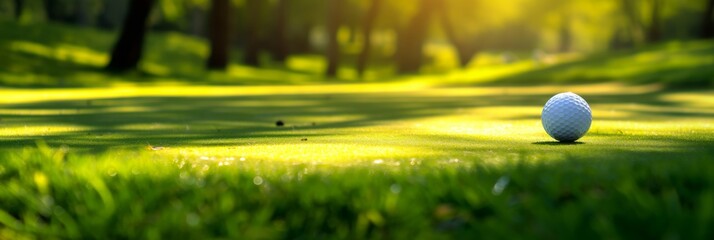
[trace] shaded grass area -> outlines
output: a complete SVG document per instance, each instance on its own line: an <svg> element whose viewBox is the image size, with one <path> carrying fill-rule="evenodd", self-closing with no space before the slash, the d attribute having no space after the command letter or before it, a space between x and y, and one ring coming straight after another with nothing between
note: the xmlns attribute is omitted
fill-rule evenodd
<svg viewBox="0 0 714 240"><path fill-rule="evenodd" d="M533 70L525 71L498 79L493 84L511 85L516 84L536 85L546 83L558 83L562 84L587 83L614 81L636 84L651 83L661 83L676 87L714 87L714 41L689 41L687 42L671 42L652 45L636 49L600 54L560 64L536 66Z"/></svg>
<svg viewBox="0 0 714 240"><path fill-rule="evenodd" d="M399 83L378 84L272 87L158 87L20 91L4 90L0 114L0 236L7 238L251 238L381 238L385 239L486 237L491 238L656 238L660 237L709 239L714 233L708 226L714 224L713 132L714 102L712 90L666 91L657 86L593 85L522 87L434 88ZM579 93L592 105L594 121L589 134L574 145L552 143L540 125L540 107L551 95L567 90ZM287 126L275 127L276 120L283 120Z"/></svg>
<svg viewBox="0 0 714 240"><path fill-rule="evenodd" d="M109 53L115 41L116 33L90 29L86 29L50 23L22 25L12 21L0 21L0 51L4 54L0 61L0 84L13 87L84 87L95 86L172 84L176 85L199 84L226 85L263 85L319 83L325 81L321 77L321 63L311 56L295 56L290 58L285 66L270 63L262 68L258 68L237 64L231 64L226 72L211 72L204 69L208 48L204 40L175 33L150 33L145 42L145 51L138 71L117 75L102 71L109 59ZM231 56L234 63L240 62L242 52L234 51Z"/></svg>
<svg viewBox="0 0 714 240"><path fill-rule="evenodd" d="M102 70L109 58L108 53L114 42L116 33L54 24L39 24L21 25L12 21L0 21L0 52L4 53L0 61L0 84L13 87L78 87L132 85L159 85L163 84L182 85L198 84L207 85L277 85L336 84L348 82L399 81L417 81L439 86L500 85L577 84L603 82L623 82L635 84L660 83L678 87L711 87L714 80L714 41L675 41L626 50L584 56L575 54L548 55L538 60L506 53L484 52L475 57L468 69L454 70L455 55L449 47L436 44L429 45L422 73L431 75L394 76L389 57L375 53L365 79L358 79L353 67L356 56L354 49L345 49L338 79L323 78L325 64L322 56L318 54L293 55L283 64L272 62L264 55L262 68L241 65L241 51L233 51L231 63L226 72L211 72L203 69L209 48L204 40L176 33L150 33L147 38L144 56L138 71L118 75L110 74Z"/></svg>

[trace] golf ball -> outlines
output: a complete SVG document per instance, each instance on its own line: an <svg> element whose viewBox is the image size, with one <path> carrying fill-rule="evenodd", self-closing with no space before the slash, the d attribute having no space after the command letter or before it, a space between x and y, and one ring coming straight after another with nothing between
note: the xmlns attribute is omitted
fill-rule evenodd
<svg viewBox="0 0 714 240"><path fill-rule="evenodd" d="M566 92L557 94L548 100L542 111L542 123L545 130L551 137L561 142L572 142L584 136L589 129L592 121L592 115L591 110L588 104L583 98L576 94L571 92Z"/></svg>

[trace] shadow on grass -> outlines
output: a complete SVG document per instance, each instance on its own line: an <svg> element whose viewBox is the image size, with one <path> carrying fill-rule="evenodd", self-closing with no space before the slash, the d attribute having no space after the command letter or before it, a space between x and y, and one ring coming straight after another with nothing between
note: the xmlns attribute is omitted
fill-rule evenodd
<svg viewBox="0 0 714 240"><path fill-rule="evenodd" d="M577 142L579 141L572 142L568 142L550 141L539 141L537 142L532 142L531 144L539 145L558 146L577 145L585 144L585 142Z"/></svg>
<svg viewBox="0 0 714 240"><path fill-rule="evenodd" d="M204 40L176 33L164 32L153 32L147 36L144 53L138 70L119 73L112 73L103 69L109 60L109 53L114 43L116 33L86 28L79 28L57 24L34 24L22 25L15 22L0 22L0 50L3 54L0 61L0 85L22 88L97 87L128 83L140 85L151 85L168 82L182 84L221 85L292 85L324 83L328 82L332 84L353 82L357 79L332 79L324 77L322 64L323 58L319 55L294 55L290 58L299 62L297 66L288 67L281 63L265 61L260 68L241 64L241 51L231 51L231 63L226 71L211 71L204 69L208 53L208 47ZM354 74L341 74L342 78ZM381 67L375 67L372 71L377 71Z"/></svg>
<svg viewBox="0 0 714 240"><path fill-rule="evenodd" d="M676 88L687 88L710 87L714 86L714 66L713 62L714 42L710 41L691 41L689 42L673 42L657 44L635 49L598 54L579 60L558 64L544 66L528 71L501 78L496 81L481 84L491 86L514 85L528 86L547 83L552 84L579 84L617 81L630 84L661 83Z"/></svg>
<svg viewBox="0 0 714 240"><path fill-rule="evenodd" d="M274 143L281 140L298 142L305 137L335 136L355 134L351 129L359 127L389 125L395 127L410 127L413 123L406 122L425 118L452 115L466 109L509 107L538 107L549 98L550 94L535 94L509 95L497 94L482 96L451 96L425 95L420 92L400 93L336 93L314 94L265 94L257 95L181 97L177 96L154 96L43 101L4 105L1 126L6 129L15 129L15 134L7 134L0 139L3 148L19 148L34 145L35 139L43 139L53 145L65 145L99 151L118 146L156 145L163 146L223 146ZM680 108L683 103L664 100L661 92L636 95L590 95L588 99L593 104L636 104L649 106L646 111L639 109L623 109L624 117L614 116L609 120L650 120L657 118L669 121L679 118L714 118L714 113L689 111L681 114L670 112L669 108ZM528 120L539 121L539 115L517 115L500 117L505 125L511 120ZM536 142L531 145L557 146L568 145L554 142ZM275 127L276 120L284 120L285 127ZM585 145L579 141L571 144ZM53 132L49 128L59 128Z"/></svg>

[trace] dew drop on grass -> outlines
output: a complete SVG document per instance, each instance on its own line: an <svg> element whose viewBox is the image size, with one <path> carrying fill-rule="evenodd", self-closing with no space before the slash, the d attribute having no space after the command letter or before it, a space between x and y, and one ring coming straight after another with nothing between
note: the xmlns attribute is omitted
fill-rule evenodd
<svg viewBox="0 0 714 240"><path fill-rule="evenodd" d="M263 178L259 176L257 176L253 178L253 183L256 185L261 185L263 182Z"/></svg>
<svg viewBox="0 0 714 240"><path fill-rule="evenodd" d="M506 188L510 181L509 177L507 176L501 176L494 185L492 190L492 194L496 195L500 195L505 189Z"/></svg>
<svg viewBox="0 0 714 240"><path fill-rule="evenodd" d="M45 195L41 197L41 201L44 206L47 207L52 207L54 205L54 201L53 197L52 197L48 195Z"/></svg>
<svg viewBox="0 0 714 240"><path fill-rule="evenodd" d="M116 176L117 172L115 168L109 168L107 171L107 175L111 176L112 177Z"/></svg>
<svg viewBox="0 0 714 240"><path fill-rule="evenodd" d="M186 216L186 223L190 226L197 226L200 222L200 218L197 214L193 213L188 213Z"/></svg>
<svg viewBox="0 0 714 240"><path fill-rule="evenodd" d="M390 191L395 194L399 194L401 191L401 187L400 185L395 183L390 186Z"/></svg>

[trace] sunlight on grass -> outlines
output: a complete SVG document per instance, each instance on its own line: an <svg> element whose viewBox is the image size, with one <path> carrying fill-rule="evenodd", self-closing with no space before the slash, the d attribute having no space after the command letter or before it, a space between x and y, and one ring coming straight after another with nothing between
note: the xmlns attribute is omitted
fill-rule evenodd
<svg viewBox="0 0 714 240"><path fill-rule="evenodd" d="M97 52L85 47L65 44L56 46L48 46L36 43L23 41L14 41L10 43L10 50L57 60L62 61L66 61L84 65L95 66L101 66L107 63L108 58L107 54Z"/></svg>
<svg viewBox="0 0 714 240"><path fill-rule="evenodd" d="M161 147L155 153L168 159L177 156L192 159L229 157L306 163L317 162L344 165L352 162L367 164L379 159L385 161L428 158L436 161L467 158L483 158L493 162L501 162L510 158L486 155L508 152L511 147L529 151L528 159L540 154L557 156L589 149L619 149L625 151L678 151L687 147L690 141L711 141L713 108L710 91L663 92L658 85L627 86L615 84L564 86L514 87L434 88L422 82L406 81L397 83L345 85L250 87L174 86L152 87L124 87L85 89L3 90L2 135L11 138L9 146L22 147L33 139L44 139L51 145L63 144L79 149L107 148L124 149L150 145ZM574 91L585 97L592 107L594 120L589 134L580 140L586 144L569 147L566 152L555 154L545 147L533 143L552 141L543 130L540 121L540 112L545 101L554 94L563 91ZM276 120L286 121L285 127L275 127Z"/></svg>
<svg viewBox="0 0 714 240"><path fill-rule="evenodd" d="M35 123L31 124L25 124L21 122L17 123L8 123L0 124L0 136L5 138L20 139L24 139L28 138L32 139L37 138L41 138L47 136L60 135L68 133L80 132L85 131L91 130L91 128L75 125L60 125L56 124L48 125L43 125ZM12 124L16 126L7 126L8 124Z"/></svg>
<svg viewBox="0 0 714 240"><path fill-rule="evenodd" d="M374 162L375 160L401 158L422 152L422 150L401 146L383 146L359 144L329 143L310 143L309 140L301 143L296 141L288 143L279 143L282 141L276 141L276 143L245 146L238 146L227 149L214 147L194 147L186 148L182 147L168 150L161 154L169 156L177 153L184 158L200 160L222 159L228 157L232 157L238 161L269 160L278 163L303 163L326 164L341 166L363 161L370 161ZM379 160L374 164L381 164Z"/></svg>

